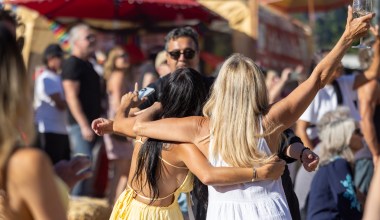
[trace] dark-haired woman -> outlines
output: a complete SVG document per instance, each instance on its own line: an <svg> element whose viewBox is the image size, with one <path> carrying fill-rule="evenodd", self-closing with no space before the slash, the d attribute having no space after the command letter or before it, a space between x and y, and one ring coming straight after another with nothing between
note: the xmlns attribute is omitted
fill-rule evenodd
<svg viewBox="0 0 380 220"><path fill-rule="evenodd" d="M284 169L284 161L274 158L272 162L257 169L256 173L250 168L218 168L212 167L204 156L195 145L183 143L164 142L143 137L136 137L136 143L133 155L129 181L127 189L121 195L115 205L110 219L176 219L183 219L177 200L181 192L190 192L193 188L193 172L204 184L219 185L225 185L249 182L254 178L257 180L276 179L281 175ZM170 77L169 82L164 89L161 95L162 112L158 117L162 118L173 117L182 117L201 114L202 106L206 96L206 91L200 74L194 70L185 68L176 70ZM136 91L123 96L122 103L115 118L114 125L111 121L104 119L97 119L92 123L92 127L96 133L101 135L112 131L114 127L123 126L122 131L129 136L135 136L132 130L135 118L124 118L124 115L128 115L130 108L138 106L137 89ZM189 213L191 218L191 210Z"/></svg>

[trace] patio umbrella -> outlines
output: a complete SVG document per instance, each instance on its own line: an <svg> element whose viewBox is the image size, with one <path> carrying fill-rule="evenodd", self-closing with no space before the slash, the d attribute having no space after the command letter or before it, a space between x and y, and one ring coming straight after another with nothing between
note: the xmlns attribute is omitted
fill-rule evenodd
<svg viewBox="0 0 380 220"><path fill-rule="evenodd" d="M316 11L325 11L341 7L348 4L352 2L352 0L261 0L261 2L270 6L277 8L282 11L289 12L305 12L310 11L310 7L311 8Z"/></svg>
<svg viewBox="0 0 380 220"><path fill-rule="evenodd" d="M80 18L101 19L124 20L135 22L141 22L146 23L151 22L196 19L208 22L218 17L219 16L203 7L195 0L3 0L6 3L21 5L37 11L48 18L71 17Z"/></svg>

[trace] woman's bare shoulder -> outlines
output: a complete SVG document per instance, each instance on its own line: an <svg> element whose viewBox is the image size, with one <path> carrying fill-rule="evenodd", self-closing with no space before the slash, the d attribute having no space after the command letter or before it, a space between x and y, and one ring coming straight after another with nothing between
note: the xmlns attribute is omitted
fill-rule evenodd
<svg viewBox="0 0 380 220"><path fill-rule="evenodd" d="M28 177L37 176L42 175L40 174L45 174L47 170L52 170L52 165L49 159L45 154L45 153L37 149L31 148L22 148L13 153L10 158L8 164L8 169L9 177L13 177L14 180L21 179L28 179Z"/></svg>

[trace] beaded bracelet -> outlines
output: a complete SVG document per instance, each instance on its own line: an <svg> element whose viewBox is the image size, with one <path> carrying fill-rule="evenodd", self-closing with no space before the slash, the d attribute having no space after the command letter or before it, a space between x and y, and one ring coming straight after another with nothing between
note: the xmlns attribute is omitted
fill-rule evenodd
<svg viewBox="0 0 380 220"><path fill-rule="evenodd" d="M305 147L301 150L300 157L300 162L303 163L302 156L303 156L303 152L307 149L311 150L309 149L311 148Z"/></svg>
<svg viewBox="0 0 380 220"><path fill-rule="evenodd" d="M257 178L257 172L256 168L253 167L253 177L251 181L252 182L254 182Z"/></svg>

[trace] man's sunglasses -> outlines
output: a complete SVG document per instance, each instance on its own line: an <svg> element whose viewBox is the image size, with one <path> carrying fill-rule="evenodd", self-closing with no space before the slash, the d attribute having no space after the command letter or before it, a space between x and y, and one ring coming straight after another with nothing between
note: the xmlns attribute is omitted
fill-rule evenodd
<svg viewBox="0 0 380 220"><path fill-rule="evenodd" d="M95 42L96 38L95 35L91 34L87 36L86 35L85 39L90 42Z"/></svg>
<svg viewBox="0 0 380 220"><path fill-rule="evenodd" d="M189 60L194 58L196 51L192 49L189 48L185 49L182 53L180 50L176 50L168 52L168 53L172 59L177 60L178 60L181 54L183 54L185 59Z"/></svg>

